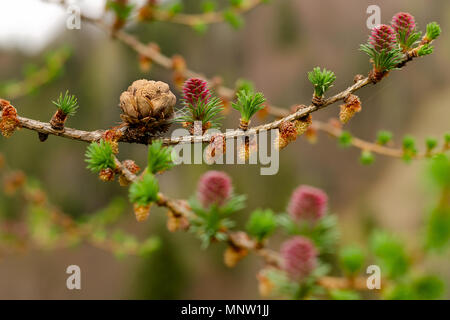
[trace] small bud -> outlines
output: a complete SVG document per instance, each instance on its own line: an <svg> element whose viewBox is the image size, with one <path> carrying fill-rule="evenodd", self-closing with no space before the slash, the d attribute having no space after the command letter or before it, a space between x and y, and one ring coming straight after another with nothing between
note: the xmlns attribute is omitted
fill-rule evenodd
<svg viewBox="0 0 450 320"><path fill-rule="evenodd" d="M115 154L119 153L119 149L118 140L121 138L122 134L121 132L113 129L109 130L108 130L103 133L102 138L105 141L109 142L113 151Z"/></svg>
<svg viewBox="0 0 450 320"><path fill-rule="evenodd" d="M361 153L360 157L360 161L362 165L366 165L368 166L374 163L375 159L375 157L372 152L371 152L367 150L363 150Z"/></svg>
<svg viewBox="0 0 450 320"><path fill-rule="evenodd" d="M224 97L220 97L221 101L223 107L222 112L223 115L228 115L231 111L231 104L230 100Z"/></svg>
<svg viewBox="0 0 450 320"><path fill-rule="evenodd" d="M325 101L323 97L320 97L315 94L317 93L314 93L313 96L312 100L312 104L319 107L323 105Z"/></svg>
<svg viewBox="0 0 450 320"><path fill-rule="evenodd" d="M175 71L183 73L186 71L186 67L187 67L185 59L180 55L174 55L172 58L172 69Z"/></svg>
<svg viewBox="0 0 450 320"><path fill-rule="evenodd" d="M284 148L290 143L296 140L297 138L297 131L296 126L293 122L287 121L280 123L279 130L279 134L277 139L276 140L276 144L275 146L280 149L280 150Z"/></svg>
<svg viewBox="0 0 450 320"><path fill-rule="evenodd" d="M20 188L24 185L26 181L26 177L24 173L21 171L14 171L5 176L3 181L4 193L8 195L13 195Z"/></svg>
<svg viewBox="0 0 450 320"><path fill-rule="evenodd" d="M125 168L129 171L134 174L138 173L140 171L140 167L134 162L136 161L130 160L124 160L122 163Z"/></svg>
<svg viewBox="0 0 450 320"><path fill-rule="evenodd" d="M230 197L232 193L232 188L231 179L226 173L218 171L209 171L200 178L198 185L197 192L197 197L205 209L212 205L216 204L220 206L224 204Z"/></svg>
<svg viewBox="0 0 450 320"><path fill-rule="evenodd" d="M303 219L312 221L316 221L323 217L326 213L327 208L328 198L325 192L320 189L309 186L302 185L295 190L292 195L287 210L291 217L295 220L299 220Z"/></svg>
<svg viewBox="0 0 450 320"><path fill-rule="evenodd" d="M138 20L141 21L151 21L153 18L154 10L154 6L150 5L147 4L147 5L141 7L138 12Z"/></svg>
<svg viewBox="0 0 450 320"><path fill-rule="evenodd" d="M241 118L240 121L239 128L244 131L247 131L249 127L251 121L249 120L247 121Z"/></svg>
<svg viewBox="0 0 450 320"><path fill-rule="evenodd" d="M131 183L122 173L119 177L118 182L119 180L119 185L123 187L126 187L130 185Z"/></svg>
<svg viewBox="0 0 450 320"><path fill-rule="evenodd" d="M20 127L20 123L17 117L17 111L12 105L8 104L7 106L5 102L2 102L2 117L0 121L0 130L3 136L7 138L11 136L14 132L16 129Z"/></svg>
<svg viewBox="0 0 450 320"><path fill-rule="evenodd" d="M308 142L312 144L315 144L317 141L318 140L317 129L312 126L309 126L306 132L305 131L305 136Z"/></svg>
<svg viewBox="0 0 450 320"><path fill-rule="evenodd" d="M167 223L167 227L170 232L174 232L180 230L187 230L189 227L189 221L186 217L182 216L176 215L171 211L169 210L167 213L168 218Z"/></svg>
<svg viewBox="0 0 450 320"><path fill-rule="evenodd" d="M246 162L247 161L248 161L251 155L258 151L258 147L256 139L252 139L245 139L245 143L242 145L238 151L238 158Z"/></svg>
<svg viewBox="0 0 450 320"><path fill-rule="evenodd" d="M153 62L151 58L150 59L148 55L141 55L143 54L139 55L139 64L141 71L145 72L149 72L150 71L153 64ZM159 46L155 43L149 43L147 46L148 50L151 50L155 52L160 52L160 50Z"/></svg>
<svg viewBox="0 0 450 320"><path fill-rule="evenodd" d="M269 106L267 105L265 105L264 108L263 108L257 112L257 117L261 120L267 119L266 118L269 114Z"/></svg>
<svg viewBox="0 0 450 320"><path fill-rule="evenodd" d="M328 120L328 124L334 128L338 129L338 130L342 129L342 124L338 119L333 117Z"/></svg>
<svg viewBox="0 0 450 320"><path fill-rule="evenodd" d="M206 153L207 159L206 159L208 163L217 157L221 156L222 155L226 152L226 142L224 136L219 134L217 134L213 136L212 135L210 144L206 147Z"/></svg>
<svg viewBox="0 0 450 320"><path fill-rule="evenodd" d="M99 172L99 176L100 180L104 181L105 182L109 182L114 180L115 176L114 170L113 170L110 168L105 168L107 169L103 169Z"/></svg>
<svg viewBox="0 0 450 320"><path fill-rule="evenodd" d="M312 116L313 115L309 114L308 115L297 120L296 120L295 124L298 137L299 136L307 132L308 129L312 123Z"/></svg>
<svg viewBox="0 0 450 320"><path fill-rule="evenodd" d="M67 114L66 114L60 109L58 109L52 117L50 121L50 123L51 127L55 130L60 131L64 130L65 123L67 119Z"/></svg>
<svg viewBox="0 0 450 320"><path fill-rule="evenodd" d="M26 196L27 200L34 204L35 205L40 206L46 203L47 197L45 193L41 190L37 189L34 190L31 190L27 192L25 196Z"/></svg>
<svg viewBox="0 0 450 320"><path fill-rule="evenodd" d="M178 89L181 90L186 80L184 73L177 71L176 70L173 74L173 82Z"/></svg>
<svg viewBox="0 0 450 320"><path fill-rule="evenodd" d="M1 99L0 97L0 111L4 110L2 109L10 105L10 102L4 99Z"/></svg>
<svg viewBox="0 0 450 320"><path fill-rule="evenodd" d="M134 207L134 211L136 218L137 221L139 222L143 222L147 220L148 218L149 217L151 204L149 205L144 206L140 206L135 204Z"/></svg>
<svg viewBox="0 0 450 320"><path fill-rule="evenodd" d="M232 268L236 266L238 262L248 255L248 250L244 248L240 248L233 246L229 245L231 246L228 246L224 253L224 262L226 266Z"/></svg>
<svg viewBox="0 0 450 320"><path fill-rule="evenodd" d="M257 278L259 283L258 290L259 288L259 292L262 297L269 297L273 291L274 287L275 289L275 284L271 281L267 275L267 273L271 270L267 269L263 269L257 274Z"/></svg>
<svg viewBox="0 0 450 320"><path fill-rule="evenodd" d="M314 269L317 265L317 258L318 252L311 240L307 238L300 236L295 236L283 243L281 249L281 255L283 259L283 268L292 278L297 279L302 279L310 274Z"/></svg>
<svg viewBox="0 0 450 320"><path fill-rule="evenodd" d="M359 98L355 95L351 94L344 99L345 104L341 105L340 108L340 113L339 117L341 122L345 125L354 115L362 110L361 102Z"/></svg>

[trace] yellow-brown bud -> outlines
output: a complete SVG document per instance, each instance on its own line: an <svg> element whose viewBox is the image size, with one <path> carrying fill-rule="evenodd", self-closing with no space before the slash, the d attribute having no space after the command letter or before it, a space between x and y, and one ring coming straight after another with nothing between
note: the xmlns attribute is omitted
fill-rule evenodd
<svg viewBox="0 0 450 320"><path fill-rule="evenodd" d="M20 123L17 117L17 112L15 108L9 104L8 105L6 100L2 100L2 117L0 121L0 130L4 137L8 138L9 137L13 134L16 129L20 127Z"/></svg>
<svg viewBox="0 0 450 320"><path fill-rule="evenodd" d="M141 206L140 206L136 204L134 206L134 211L136 219L139 222L143 222L147 220L150 214L150 209L151 205Z"/></svg>
<svg viewBox="0 0 450 320"><path fill-rule="evenodd" d="M180 230L187 230L189 227L189 222L187 218L183 216L179 216L174 214L170 209L167 213L168 218L167 223L167 227L170 232L174 232Z"/></svg>
<svg viewBox="0 0 450 320"><path fill-rule="evenodd" d="M262 297L269 297L273 291L274 287L275 287L273 282L267 277L267 273L268 271L267 269L263 269L257 274L257 278L259 283L259 287L258 285L259 292Z"/></svg>
<svg viewBox="0 0 450 320"><path fill-rule="evenodd" d="M226 266L231 268L236 266L238 262L248 255L248 250L244 248L240 248L233 246L229 245L231 246L228 246L224 253L224 262Z"/></svg>
<svg viewBox="0 0 450 320"><path fill-rule="evenodd" d="M114 170L113 170L110 168L105 168L107 169L103 169L99 172L99 176L100 180L104 181L105 182L113 181L115 177L115 175Z"/></svg>
<svg viewBox="0 0 450 320"><path fill-rule="evenodd" d="M312 115L310 114L308 115L297 120L296 120L295 124L298 137L299 136L303 134L307 131L309 127L312 123Z"/></svg>
<svg viewBox="0 0 450 320"><path fill-rule="evenodd" d="M3 183L4 189L4 193L8 195L12 195L20 188L24 185L26 181L26 177L24 173L21 171L14 171L5 176Z"/></svg>
<svg viewBox="0 0 450 320"><path fill-rule="evenodd" d="M340 113L339 117L341 122L345 125L354 115L362 110L361 102L359 98L355 95L351 94L350 95L346 97L344 101L345 103L340 106Z"/></svg>
<svg viewBox="0 0 450 320"><path fill-rule="evenodd" d="M290 143L296 140L297 138L297 131L296 126L293 122L287 121L285 121L280 124L278 137L275 142L276 142L275 147L279 148L280 150L284 148Z"/></svg>

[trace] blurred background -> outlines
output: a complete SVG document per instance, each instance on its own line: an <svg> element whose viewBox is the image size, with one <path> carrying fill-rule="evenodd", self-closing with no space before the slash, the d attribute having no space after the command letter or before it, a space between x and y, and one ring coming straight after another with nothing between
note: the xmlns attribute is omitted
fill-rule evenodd
<svg viewBox="0 0 450 320"><path fill-rule="evenodd" d="M440 22L443 32L433 55L416 61L375 86L365 88L358 93L363 103L363 111L345 128L357 136L372 141L380 129L392 131L397 146L406 133L417 137L419 148L423 151L425 138L429 136L441 137L449 128L450 74L450 2L445 0L348 1L318 0L274 0L268 5L260 6L245 15L245 24L238 32L226 24L214 24L202 35L187 27L161 22L127 26L126 30L136 35L143 42L157 42L166 55L182 54L190 67L210 77L221 76L225 85L232 87L237 79L244 78L253 81L257 90L264 92L270 103L286 108L310 101L312 92L306 73L318 65L336 72L337 80L329 94L337 93L350 84L355 74L366 74L370 67L366 56L358 51L359 45L367 40L367 6L377 4L381 9L382 23L388 23L396 12L405 11L412 13L422 30L430 21ZM162 240L161 248L148 258L129 257L122 259L88 245L55 251L35 251L17 255L0 256L0 298L79 299L163 298L206 299L258 299L256 272L262 263L252 255L233 269L227 269L222 262L223 245L217 245L201 251L199 241L188 233L169 233L165 226L165 210L154 208L147 223L136 224L131 205L127 205L125 214L118 227L139 235L157 234ZM243 222L252 209L268 207L282 213L294 188L301 184L309 184L324 189L329 195L331 213L338 215L343 244L357 242L365 247L368 228L381 225L404 239L414 248L423 235L423 220L437 198L428 186L422 160L407 165L400 160L378 156L373 166L365 167L358 162L360 150L339 148L335 139L320 133L318 143L311 145L302 138L280 153L280 172L273 176L260 176L259 166L241 165L230 166L184 165L175 168L160 178L161 189L173 198L189 198L195 191L197 178L208 170L215 169L227 171L233 179L236 193L248 194L248 208L237 220ZM0 2L0 84L20 80L31 63L41 65L45 55L67 45L72 52L59 79L26 96L10 100L21 116L48 121L54 111L51 101L67 89L78 98L80 108L76 116L69 119L67 126L87 130L111 127L119 122L118 96L135 80L143 78L165 81L173 87L172 73L156 65L148 72L141 72L136 53L84 21L80 30L67 30L65 26L66 13L56 5L43 4L37 0L4 1ZM0 139L0 151L12 168L21 170L40 181L52 203L68 214L78 217L101 209L117 197L127 197L126 190L113 183L105 184L85 168L84 155L87 144L50 136L46 143L40 143L35 132L21 130L8 139ZM450 262L448 254L428 260L426 267L442 277L450 286ZM78 264L82 271L82 290L68 291L65 285L67 265ZM138 164L145 164L146 148L138 145L122 145L120 151L121 159L135 159ZM104 1L81 1L83 11L95 18L102 12ZM14 214L21 206L0 194L0 214ZM314 114L314 119L326 120L339 114L337 105ZM231 112L223 128L235 127L238 120L237 112ZM186 11L198 9L199 0L183 1Z"/></svg>

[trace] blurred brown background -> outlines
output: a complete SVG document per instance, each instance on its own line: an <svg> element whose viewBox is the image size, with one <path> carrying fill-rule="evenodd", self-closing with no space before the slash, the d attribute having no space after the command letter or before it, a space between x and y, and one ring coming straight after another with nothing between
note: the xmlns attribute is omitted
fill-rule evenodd
<svg viewBox="0 0 450 320"><path fill-rule="evenodd" d="M223 24L214 25L202 36L187 28L166 23L158 23L128 28L143 41L156 41L167 55L180 54L185 57L190 68L210 76L220 75L229 87L240 77L251 80L270 102L287 108L311 100L312 88L305 74L318 64L336 72L337 80L329 94L338 92L350 84L355 74L369 72L367 57L357 49L368 37L366 8L374 3L381 7L382 22L387 24L398 11L412 12L422 30L430 20L439 22L443 30L433 55L409 64L402 72L395 72L375 87L368 87L359 92L364 109L346 128L359 137L373 141L379 129L391 130L399 145L404 134L417 136L420 148L424 148L424 140L428 135L439 137L450 128L450 72L450 1L402 0L393 1L275 0L269 5L261 6L247 14L245 26L238 32ZM190 234L180 233L170 234L165 230L165 210L154 209L148 223L136 224L130 204L128 216L120 226L138 234L155 233L163 239L163 247L149 259L129 258L119 260L107 253L88 246L73 249L3 257L0 261L0 298L14 299L19 298L61 299L178 298L230 299L258 298L256 272L261 264L253 255L230 271L222 265L223 246L214 246L204 251L200 249L199 241ZM364 245L366 238L365 226L372 224L383 226L407 239L413 246L420 241L424 216L435 199L428 191L423 172L424 163L419 161L408 166L399 160L378 156L374 166L364 167L358 163L359 150L339 148L335 140L321 134L317 145L310 145L302 138L281 153L279 174L272 176L259 176L259 166L224 166L188 165L178 166L160 179L162 190L173 197L187 198L195 192L197 178L208 169L222 169L232 176L236 192L248 194L248 211L239 219L242 223L250 210L259 207L269 207L282 213L293 189L300 184L310 184L324 189L329 194L331 211L339 216L343 243L357 242ZM131 82L139 78L158 79L172 84L171 73L155 65L149 74L140 72L135 52L87 24L78 31L65 31L51 47L67 43L73 47L74 54L67 64L64 76L33 95L12 101L22 116L48 121L54 109L51 103L61 91L68 89L78 97L80 108L77 115L69 120L68 126L89 130L110 127L119 121L118 98ZM86 144L52 137L45 143L39 143L35 132L21 130L8 140L0 139L0 149L11 166L41 180L53 203L75 216L95 211L117 196L126 197L126 191L113 184L104 184L85 168L84 155ZM0 54L0 82L19 77L23 66L30 61L40 62L39 56L28 56L18 52L2 50ZM80 265L82 272L82 291L67 291L65 268L71 264ZM429 260L429 269L441 275L450 286L449 255ZM124 144L120 155L121 159L132 158L142 165L146 157L146 147ZM336 106L314 114L316 120L338 116ZM224 127L234 127L239 117L233 112ZM11 209L0 204L0 211Z"/></svg>

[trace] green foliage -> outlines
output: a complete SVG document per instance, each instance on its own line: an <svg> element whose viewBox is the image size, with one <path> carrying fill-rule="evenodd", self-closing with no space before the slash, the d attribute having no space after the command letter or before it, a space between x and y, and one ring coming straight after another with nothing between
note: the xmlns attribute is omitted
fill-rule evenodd
<svg viewBox="0 0 450 320"><path fill-rule="evenodd" d="M205 14L206 13L212 12L216 10L216 4L215 2L211 0L207 0L202 3L202 10Z"/></svg>
<svg viewBox="0 0 450 320"><path fill-rule="evenodd" d="M104 169L110 168L115 169L116 167L113 150L111 145L108 141L101 140L99 143L95 142L91 143L88 147L85 156L86 160L85 160L88 164L87 168L94 172L98 172Z"/></svg>
<svg viewBox="0 0 450 320"><path fill-rule="evenodd" d="M360 50L368 55L371 59L371 61L378 72L387 72L396 68L399 63L403 60L404 56L400 49L396 49L389 51L385 49L380 52L376 50L369 44L364 44L360 46Z"/></svg>
<svg viewBox="0 0 450 320"><path fill-rule="evenodd" d="M246 226L246 229L249 234L254 237L260 242L271 235L275 230L277 226L275 215L270 209L266 210L258 209L252 213Z"/></svg>
<svg viewBox="0 0 450 320"><path fill-rule="evenodd" d="M172 16L174 16L182 12L184 7L182 2L177 0L178 1L176 1L170 5L168 9L168 13Z"/></svg>
<svg viewBox="0 0 450 320"><path fill-rule="evenodd" d="M426 44L419 48L418 53L417 51L418 56L423 56L431 54L434 52L434 47L428 44Z"/></svg>
<svg viewBox="0 0 450 320"><path fill-rule="evenodd" d="M137 252L140 257L146 257L150 256L150 255L161 247L161 241L159 237L153 237L153 236L146 239L142 242L140 244Z"/></svg>
<svg viewBox="0 0 450 320"><path fill-rule="evenodd" d="M315 96L321 98L322 98L327 90L331 87L332 87L336 79L335 73L326 69L321 70L320 67L316 67L310 72L308 74L309 81L313 84L315 92Z"/></svg>
<svg viewBox="0 0 450 320"><path fill-rule="evenodd" d="M63 47L53 50L45 54L45 65L38 69L33 65L28 65L24 72L24 79L20 81L9 80L0 82L0 96L6 98L13 99L24 95L36 93L42 85L49 83L63 73L65 62L69 59L72 54L71 48L67 46L63 46Z"/></svg>
<svg viewBox="0 0 450 320"><path fill-rule="evenodd" d="M242 90L237 93L237 99L236 103L232 103L232 107L236 110L240 112L242 120L246 121L250 120L252 116L260 110L264 108L264 103L266 100L262 93L250 93L246 90Z"/></svg>
<svg viewBox="0 0 450 320"><path fill-rule="evenodd" d="M346 273L350 275L356 275L363 267L365 259L365 255L362 249L356 246L347 246L340 250L339 255L339 261L341 266Z"/></svg>
<svg viewBox="0 0 450 320"><path fill-rule="evenodd" d="M361 298L358 292L350 290L343 290L335 289L330 291L330 298L333 300L360 300Z"/></svg>
<svg viewBox="0 0 450 320"><path fill-rule="evenodd" d="M377 135L377 143L381 145L385 145L389 143L392 139L393 135L391 132L382 130L383 131L379 131Z"/></svg>
<svg viewBox="0 0 450 320"><path fill-rule="evenodd" d="M224 11L223 16L225 21L231 25L234 29L239 29L243 26L244 22L242 18L232 10L229 9L229 10Z"/></svg>
<svg viewBox="0 0 450 320"><path fill-rule="evenodd" d="M87 222L93 226L98 227L108 225L116 222L121 217L125 210L126 202L123 198L117 197L112 200L107 206L99 211L89 215Z"/></svg>
<svg viewBox="0 0 450 320"><path fill-rule="evenodd" d="M429 151L429 152L436 148L438 143L437 139L433 137L430 137L426 138L426 143L427 151Z"/></svg>
<svg viewBox="0 0 450 320"><path fill-rule="evenodd" d="M375 158L374 154L370 151L367 150L363 150L361 153L360 157L360 161L362 165L367 165L367 166L371 165L375 162Z"/></svg>
<svg viewBox="0 0 450 320"><path fill-rule="evenodd" d="M342 132L338 138L338 142L341 147L346 148L350 147L352 144L353 137L352 136L348 131L342 131Z"/></svg>
<svg viewBox="0 0 450 320"><path fill-rule="evenodd" d="M426 275L410 279L410 278L404 280L397 283L391 288L386 292L384 297L389 300L432 300L439 299L443 295L444 291L444 285L442 281L438 277L431 275Z"/></svg>
<svg viewBox="0 0 450 320"><path fill-rule="evenodd" d="M276 269L269 269L265 275L274 286L273 291L270 293L274 296L288 297L291 298L297 296L301 288L299 283L291 280L286 273L280 270Z"/></svg>
<svg viewBox="0 0 450 320"><path fill-rule="evenodd" d="M195 103L188 103L187 101L183 101L184 108L181 112L181 115L177 117L176 122L187 122L192 123L196 121L201 121L204 127L208 122L211 126L211 128L220 128L220 121L223 117L219 116L223 109L223 105L221 99L215 97L211 97L207 102L200 100Z"/></svg>
<svg viewBox="0 0 450 320"><path fill-rule="evenodd" d="M52 223L52 215L50 211L43 207L39 206L31 206L29 212L27 216L27 224L30 231L30 234L33 242L43 247L50 249L54 245L55 245L58 239L61 234L61 229L56 225Z"/></svg>
<svg viewBox="0 0 450 320"><path fill-rule="evenodd" d="M278 214L276 218L278 226L284 229L288 235L300 235L311 238L321 253L331 253L335 251L335 246L340 236L337 224L337 218L333 215L329 215L322 218L314 224L312 226L309 222L298 223L292 220L288 214Z"/></svg>
<svg viewBox="0 0 450 320"><path fill-rule="evenodd" d="M69 91L67 90L64 96L63 96L62 92L57 100L58 101L53 101L53 105L54 103L60 111L61 110L65 115L74 115L79 107L77 103L77 98L73 95L69 95Z"/></svg>
<svg viewBox="0 0 450 320"><path fill-rule="evenodd" d="M444 133L444 141L448 146L450 143L450 133L446 133L445 135Z"/></svg>
<svg viewBox="0 0 450 320"><path fill-rule="evenodd" d="M236 92L244 91L248 94L253 94L255 91L253 82L250 81L246 79L241 78L236 81Z"/></svg>
<svg viewBox="0 0 450 320"><path fill-rule="evenodd" d="M199 20L195 22L196 23L192 25L192 27L196 32L200 34L204 34L208 29L208 25L203 21L201 20Z"/></svg>
<svg viewBox="0 0 450 320"><path fill-rule="evenodd" d="M414 32L408 35L409 31L405 30L399 32L397 35L400 44L404 50L405 51L407 51L417 46L420 42L422 36L422 32Z"/></svg>
<svg viewBox="0 0 450 320"><path fill-rule="evenodd" d="M191 226L190 231L194 232L200 239L202 243L202 248L207 248L212 240L225 241L227 238L226 234L224 230L234 227L234 222L229 219L232 214L244 208L245 204L246 196L242 195L233 195L224 205L220 206L213 204L208 209L203 208L197 200L193 198L189 201L190 206L196 217L191 218Z"/></svg>
<svg viewBox="0 0 450 320"><path fill-rule="evenodd" d="M408 163L417 155L416 142L415 138L411 136L408 135L404 137L403 142L403 160Z"/></svg>
<svg viewBox="0 0 450 320"><path fill-rule="evenodd" d="M404 244L392 235L381 231L376 231L371 238L371 247L378 263L386 276L391 279L398 279L405 275L409 269L410 260L406 253Z"/></svg>
<svg viewBox="0 0 450 320"><path fill-rule="evenodd" d="M231 6L235 7L239 7L242 6L244 0L229 0Z"/></svg>
<svg viewBox="0 0 450 320"><path fill-rule="evenodd" d="M130 4L119 3L118 1L108 0L107 4L107 8L113 10L118 18L121 20L127 20L129 17L134 7L134 5Z"/></svg>
<svg viewBox="0 0 450 320"><path fill-rule="evenodd" d="M428 24L426 28L426 38L430 41L432 41L439 37L441 33L441 29L438 23L434 22L432 22Z"/></svg>
<svg viewBox="0 0 450 320"><path fill-rule="evenodd" d="M431 213L428 218L426 225L426 234L425 245L427 250L436 251L442 251L446 249L450 246L450 208L435 208Z"/></svg>
<svg viewBox="0 0 450 320"><path fill-rule="evenodd" d="M415 292L417 299L422 300L432 300L439 299L443 295L444 291L444 284L440 278L436 276L432 275L425 275L414 279L412 285L414 293Z"/></svg>
<svg viewBox="0 0 450 320"><path fill-rule="evenodd" d="M171 169L174 165L172 161L172 147L164 147L162 140L158 140L153 142L148 149L148 168L147 166L148 171L154 174L162 172Z"/></svg>
<svg viewBox="0 0 450 320"><path fill-rule="evenodd" d="M428 172L430 177L435 185L440 188L450 188L450 156L446 154L438 154L432 158L428 166Z"/></svg>
<svg viewBox="0 0 450 320"><path fill-rule="evenodd" d="M153 174L147 171L140 178L133 182L129 189L129 198L132 203L141 206L145 206L150 204L158 200L159 185L157 180Z"/></svg>

